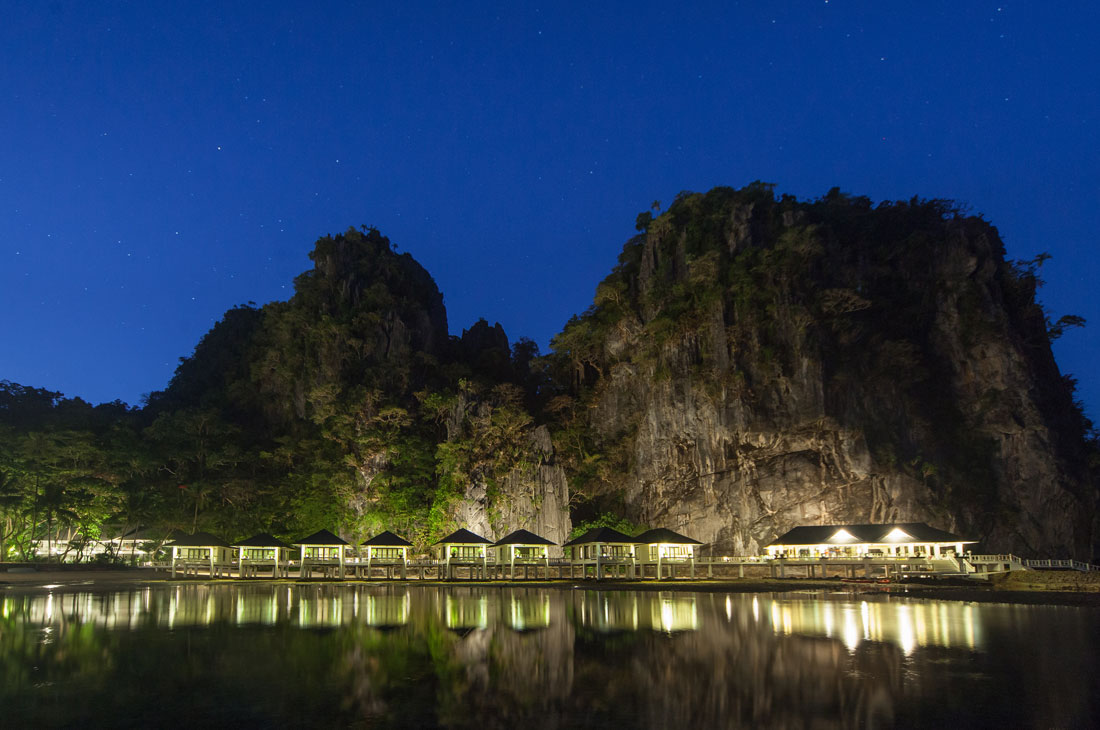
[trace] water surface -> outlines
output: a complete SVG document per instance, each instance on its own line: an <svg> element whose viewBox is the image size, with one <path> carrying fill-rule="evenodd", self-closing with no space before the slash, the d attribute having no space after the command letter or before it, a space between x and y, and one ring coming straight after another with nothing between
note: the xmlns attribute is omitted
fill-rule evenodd
<svg viewBox="0 0 1100 730"><path fill-rule="evenodd" d="M981 604L850 593L741 594L615 591L563 587L190 583L101 592L67 588L42 593L9 589L0 593L0 726L205 727L596 727L615 723L627 727L1093 727L1100 717L1100 612L1092 608Z"/></svg>

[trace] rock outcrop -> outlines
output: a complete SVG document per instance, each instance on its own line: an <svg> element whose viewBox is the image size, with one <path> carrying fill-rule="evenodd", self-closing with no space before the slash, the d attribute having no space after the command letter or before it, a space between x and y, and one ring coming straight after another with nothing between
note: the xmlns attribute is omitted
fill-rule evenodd
<svg viewBox="0 0 1100 730"><path fill-rule="evenodd" d="M609 463L582 478L594 504L620 501L626 517L641 524L670 527L707 542L715 553L752 553L797 524L921 521L980 540L983 550L1089 558L1093 550L1098 487L1088 469L1082 417L1051 355L1044 314L1035 300L1035 268L1007 262L995 228L935 200L878 206L834 192L814 204L774 198L768 187L755 185L740 191L724 189L683 197L624 248L618 268L598 287L594 306L554 340L560 370L569 373L588 436L587 448Z"/></svg>
<svg viewBox="0 0 1100 730"><path fill-rule="evenodd" d="M466 457L456 475L463 487L461 498L454 501L448 524L464 527L486 538L497 540L517 529L526 529L557 544L551 551L553 557L561 557L561 544L568 540L572 526L569 514L569 490L565 472L556 458L547 426L534 426L513 406L480 402L468 403L465 398L459 398L450 413L447 425L449 444L471 444L464 450Z"/></svg>

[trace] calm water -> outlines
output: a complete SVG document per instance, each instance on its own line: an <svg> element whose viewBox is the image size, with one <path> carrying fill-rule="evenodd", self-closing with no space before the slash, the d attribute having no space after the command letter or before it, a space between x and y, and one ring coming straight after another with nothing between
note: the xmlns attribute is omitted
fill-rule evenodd
<svg viewBox="0 0 1100 730"><path fill-rule="evenodd" d="M759 594L661 593L541 588L284 584L160 585L108 593L55 588L52 593L0 590L0 726L207 727L592 727L1094 727L1100 720L1100 613L1096 609L945 602L845 593Z"/></svg>

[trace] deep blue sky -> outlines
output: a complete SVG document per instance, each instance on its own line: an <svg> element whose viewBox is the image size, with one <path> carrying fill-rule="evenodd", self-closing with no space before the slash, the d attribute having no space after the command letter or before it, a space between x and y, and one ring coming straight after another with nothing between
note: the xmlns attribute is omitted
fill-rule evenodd
<svg viewBox="0 0 1100 730"><path fill-rule="evenodd" d="M1100 225L1100 62L1095 45L1100 19L1096 3L893 2L711 3L684 10L675 3L392 3L0 2L0 378L98 401L139 401L142 393L164 387L178 362L228 307L286 298L317 237L367 223L378 228L430 270L445 296L453 334L482 316L542 345L591 302L595 284L609 271L639 212L686 191L765 180L801 197L818 197L834 185L874 200L941 196L963 201L997 225L1013 259L1050 251L1043 299L1054 314L1080 313L1093 324L1066 334L1055 349L1063 370L1077 375L1091 416L1100 415L1100 386L1093 365L1100 353L1100 308L1093 293L1100 269L1093 252Z"/></svg>

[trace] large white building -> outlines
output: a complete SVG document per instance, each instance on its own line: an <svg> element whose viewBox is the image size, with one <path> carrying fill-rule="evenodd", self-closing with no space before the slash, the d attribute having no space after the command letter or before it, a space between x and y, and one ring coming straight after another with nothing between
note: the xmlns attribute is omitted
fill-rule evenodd
<svg viewBox="0 0 1100 730"><path fill-rule="evenodd" d="M771 558L828 557L868 557L885 556L934 558L951 554L962 555L964 546L978 542L931 527L924 523L901 523L897 524L873 524L818 526L800 526L792 529L764 548Z"/></svg>

